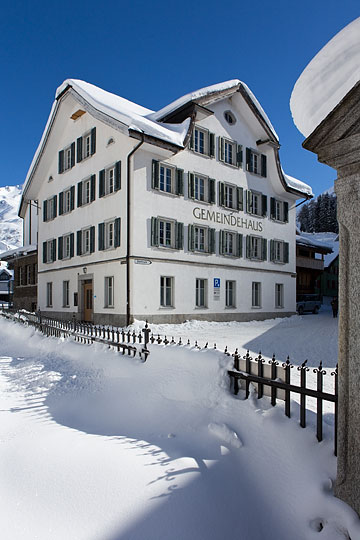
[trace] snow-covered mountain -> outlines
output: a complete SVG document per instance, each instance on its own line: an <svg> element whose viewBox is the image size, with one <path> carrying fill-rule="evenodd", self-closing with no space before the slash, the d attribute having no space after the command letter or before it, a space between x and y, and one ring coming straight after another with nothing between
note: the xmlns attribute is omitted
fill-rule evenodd
<svg viewBox="0 0 360 540"><path fill-rule="evenodd" d="M0 187L0 253L12 249L14 249L22 244L22 220L18 216L18 211L22 189L22 185Z"/></svg>

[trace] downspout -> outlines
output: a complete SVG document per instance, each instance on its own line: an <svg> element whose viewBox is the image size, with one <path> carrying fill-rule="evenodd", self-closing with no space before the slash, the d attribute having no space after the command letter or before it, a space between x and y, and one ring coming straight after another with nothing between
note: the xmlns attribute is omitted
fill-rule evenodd
<svg viewBox="0 0 360 540"><path fill-rule="evenodd" d="M130 256L131 238L130 215L130 211L131 199L130 195L131 177L131 171L130 166L131 162L131 158L136 151L143 145L144 141L144 136L142 132L142 139L139 144L136 145L127 156L127 231L126 254L126 327L130 324L131 313L130 304Z"/></svg>

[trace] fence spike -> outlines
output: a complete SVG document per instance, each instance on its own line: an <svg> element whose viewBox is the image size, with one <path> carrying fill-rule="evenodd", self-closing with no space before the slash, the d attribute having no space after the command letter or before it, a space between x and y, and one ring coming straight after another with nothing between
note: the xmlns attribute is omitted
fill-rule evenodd
<svg viewBox="0 0 360 540"><path fill-rule="evenodd" d="M207 341L204 347L204 349L207 349L208 347L208 343Z"/></svg>

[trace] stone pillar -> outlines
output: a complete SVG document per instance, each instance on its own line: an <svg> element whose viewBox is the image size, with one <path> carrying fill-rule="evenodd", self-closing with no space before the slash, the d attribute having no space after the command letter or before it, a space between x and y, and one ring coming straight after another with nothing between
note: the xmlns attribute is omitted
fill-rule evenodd
<svg viewBox="0 0 360 540"><path fill-rule="evenodd" d="M339 383L338 453L338 468L335 489L335 494L354 508L360 515L360 87L358 83L340 103L321 123L305 141L302 146L318 155L319 161L336 169L338 174L335 184L340 232L339 289L339 345L338 349Z"/></svg>

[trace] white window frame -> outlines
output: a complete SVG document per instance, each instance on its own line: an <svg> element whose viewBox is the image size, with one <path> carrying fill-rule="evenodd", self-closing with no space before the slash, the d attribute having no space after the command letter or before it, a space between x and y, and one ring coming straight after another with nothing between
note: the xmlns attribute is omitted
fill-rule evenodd
<svg viewBox="0 0 360 540"><path fill-rule="evenodd" d="M55 219L56 205L56 198L54 197L50 197L52 198L47 199L47 212L46 221L54 220Z"/></svg>
<svg viewBox="0 0 360 540"><path fill-rule="evenodd" d="M200 226L196 224L193 229L194 239L194 251L203 253L207 253L209 249L209 228L205 226Z"/></svg>
<svg viewBox="0 0 360 540"><path fill-rule="evenodd" d="M284 306L284 285L281 283L276 283L275 286L275 308L283 308Z"/></svg>
<svg viewBox="0 0 360 540"><path fill-rule="evenodd" d="M262 238L257 236L254 236L250 235L251 241L250 239L251 244L250 249L250 255L249 259L254 260L262 260Z"/></svg>
<svg viewBox="0 0 360 540"><path fill-rule="evenodd" d="M111 194L115 192L115 174L116 176L115 164L106 169L105 172L105 186L104 184L105 191L105 195L107 195Z"/></svg>
<svg viewBox="0 0 360 540"><path fill-rule="evenodd" d="M63 252L62 259L69 259L71 255L70 249L71 243L71 234L67 234L62 237L63 247Z"/></svg>
<svg viewBox="0 0 360 540"><path fill-rule="evenodd" d="M284 263L285 256L284 258L285 251L284 253L285 246L285 242L281 240L273 240L274 244L273 243L274 248L274 252L273 261L271 262L278 263Z"/></svg>
<svg viewBox="0 0 360 540"><path fill-rule="evenodd" d="M169 194L175 194L175 174L176 168L170 165L160 162L159 165L159 191Z"/></svg>
<svg viewBox="0 0 360 540"><path fill-rule="evenodd" d="M252 282L252 308L261 308L261 282Z"/></svg>
<svg viewBox="0 0 360 540"><path fill-rule="evenodd" d="M228 308L235 308L236 306L236 281L234 280L226 280L225 285L225 307Z"/></svg>
<svg viewBox="0 0 360 540"><path fill-rule="evenodd" d="M250 190L251 196L251 208L252 210L248 212L249 214L254 215L260 217L262 217L262 193L256 191Z"/></svg>
<svg viewBox="0 0 360 540"><path fill-rule="evenodd" d="M208 142L209 138L209 134L208 130L196 126L194 127L193 136L193 147L192 149L195 153L203 155L208 155L209 153Z"/></svg>
<svg viewBox="0 0 360 540"><path fill-rule="evenodd" d="M70 284L69 280L64 280L63 283L63 306L61 307L70 307Z"/></svg>
<svg viewBox="0 0 360 540"><path fill-rule="evenodd" d="M91 176L87 178L85 178L82 182L82 191L81 195L82 201L82 206L86 205L91 203Z"/></svg>
<svg viewBox="0 0 360 540"><path fill-rule="evenodd" d="M53 307L53 292L52 288L53 284L52 282L47 282L46 285L46 307Z"/></svg>
<svg viewBox="0 0 360 540"><path fill-rule="evenodd" d="M81 230L81 255L86 255L90 254L91 234L91 226Z"/></svg>
<svg viewBox="0 0 360 540"><path fill-rule="evenodd" d="M206 308L207 306L207 301L208 283L207 285L208 280L203 278L196 278L195 283L195 307L198 308Z"/></svg>
<svg viewBox="0 0 360 540"><path fill-rule="evenodd" d="M158 246L162 248L175 248L175 221L162 218L158 218L158 237L159 241ZM168 239L171 239L169 244Z"/></svg>
<svg viewBox="0 0 360 540"><path fill-rule="evenodd" d="M251 149L250 150L250 166L252 170L252 173L257 175L261 175L261 154Z"/></svg>
<svg viewBox="0 0 360 540"><path fill-rule="evenodd" d="M64 149L64 172L72 168L71 161L71 144Z"/></svg>
<svg viewBox="0 0 360 540"><path fill-rule="evenodd" d="M54 252L53 254L52 247L53 239L49 239L51 240L46 241L46 263L50 263L54 262L55 258L53 258Z"/></svg>
<svg viewBox="0 0 360 540"><path fill-rule="evenodd" d="M104 245L106 250L110 250L115 248L115 219L113 219L105 222L104 237Z"/></svg>
<svg viewBox="0 0 360 540"><path fill-rule="evenodd" d="M284 201L278 200L279 199L274 199L275 201L275 206L274 219L275 221L284 222L285 215L284 208Z"/></svg>
<svg viewBox="0 0 360 540"><path fill-rule="evenodd" d="M71 212L71 187L63 192L63 214L67 214Z"/></svg>
<svg viewBox="0 0 360 540"><path fill-rule="evenodd" d="M224 183L224 207L227 208L236 209L236 186L232 185L233 184Z"/></svg>
<svg viewBox="0 0 360 540"><path fill-rule="evenodd" d="M113 308L114 306L114 276L106 276L104 279L104 307L107 308Z"/></svg>
<svg viewBox="0 0 360 540"><path fill-rule="evenodd" d="M237 166L237 142L226 138L223 138L224 142L224 163L229 164L227 165Z"/></svg>
<svg viewBox="0 0 360 540"><path fill-rule="evenodd" d="M82 160L84 160L91 156L91 129L89 132L85 133L82 137Z"/></svg>
<svg viewBox="0 0 360 540"><path fill-rule="evenodd" d="M174 307L174 278L171 276L160 276L160 307L165 308L170 308Z"/></svg>
<svg viewBox="0 0 360 540"><path fill-rule="evenodd" d="M237 233L236 233L232 231L227 231L225 230L223 234L223 244L222 249L223 253L222 254L226 256L234 256L236 255L236 251Z"/></svg>
<svg viewBox="0 0 360 540"><path fill-rule="evenodd" d="M209 180L207 176L201 175L197 173L194 173L194 200L201 202L208 202L209 200Z"/></svg>

